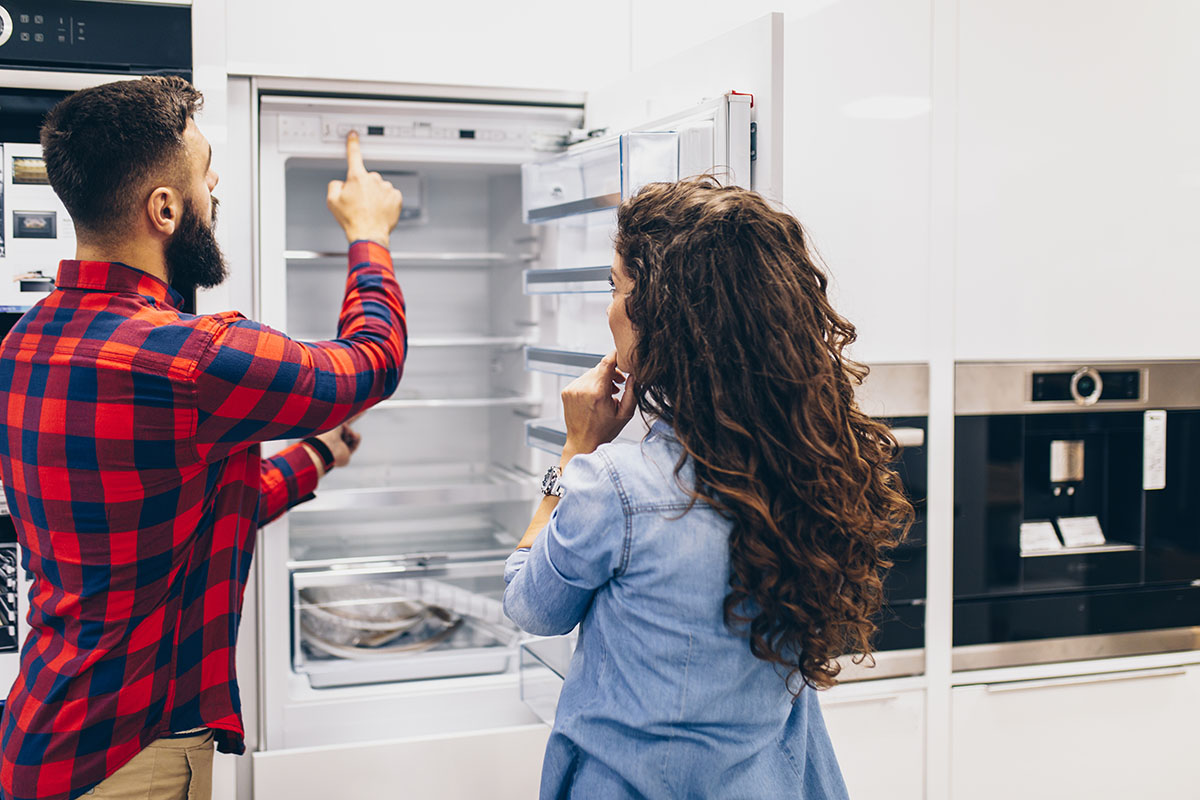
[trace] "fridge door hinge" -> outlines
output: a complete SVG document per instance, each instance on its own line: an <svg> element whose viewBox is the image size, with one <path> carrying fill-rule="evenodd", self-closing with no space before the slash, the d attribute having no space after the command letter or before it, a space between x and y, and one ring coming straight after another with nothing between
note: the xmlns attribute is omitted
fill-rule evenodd
<svg viewBox="0 0 1200 800"><path fill-rule="evenodd" d="M757 155L757 122L752 121L750 124L750 158L751 162L756 161Z"/></svg>

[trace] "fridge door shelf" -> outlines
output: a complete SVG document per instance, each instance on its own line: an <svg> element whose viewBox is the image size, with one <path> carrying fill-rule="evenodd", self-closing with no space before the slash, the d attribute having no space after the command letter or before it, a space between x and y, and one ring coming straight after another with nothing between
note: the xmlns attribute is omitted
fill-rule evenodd
<svg viewBox="0 0 1200 800"><path fill-rule="evenodd" d="M390 465L367 468L350 467L333 471L326 479L322 490L315 499L294 508L291 514L302 515L328 511L415 506L431 506L465 504L483 504L532 500L536 498L537 487L532 476L496 464L448 463L444 464Z"/></svg>
<svg viewBox="0 0 1200 800"><path fill-rule="evenodd" d="M528 269L524 271L524 291L529 295L579 293L608 293L612 289L609 283L611 266L602 266L567 268L548 268Z"/></svg>
<svg viewBox="0 0 1200 800"><path fill-rule="evenodd" d="M653 181L673 181L679 178L680 135L673 131L629 132L594 142L584 142L553 158L522 165L523 208L525 223L542 223L614 208L645 183Z"/></svg>
<svg viewBox="0 0 1200 800"><path fill-rule="evenodd" d="M543 451L557 456L561 455L567 438L565 421L558 419L538 419L526 421L526 443L529 447ZM635 444L641 441L646 429L639 424L630 424L618 436L615 441Z"/></svg>
<svg viewBox="0 0 1200 800"><path fill-rule="evenodd" d="M407 562L387 564L369 560L292 572L294 653L293 666L316 688L502 672L510 667L521 634L504 616L500 598L503 592L502 561L447 561L437 565L424 564L421 559L409 556Z"/></svg>
<svg viewBox="0 0 1200 800"><path fill-rule="evenodd" d="M578 631L562 636L529 639L521 643L519 668L521 699L545 724L553 724L558 700L577 642Z"/></svg>
<svg viewBox="0 0 1200 800"><path fill-rule="evenodd" d="M533 254L510 254L494 252L413 252L395 251L391 253L394 266L399 268L424 267L449 268L486 268L502 266L518 263L528 263L536 260ZM287 250L284 255L290 265L327 267L332 265L345 268L348 256L346 251Z"/></svg>
<svg viewBox="0 0 1200 800"><path fill-rule="evenodd" d="M524 350L526 370L571 377L578 377L597 365L604 356L601 354L532 346L526 346Z"/></svg>

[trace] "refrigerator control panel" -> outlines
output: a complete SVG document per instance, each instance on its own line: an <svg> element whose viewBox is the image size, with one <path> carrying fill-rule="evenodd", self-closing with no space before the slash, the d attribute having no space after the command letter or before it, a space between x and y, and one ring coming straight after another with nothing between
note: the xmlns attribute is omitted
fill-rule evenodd
<svg viewBox="0 0 1200 800"><path fill-rule="evenodd" d="M295 152L343 141L352 130L357 132L365 147L375 144L393 147L451 147L463 153L472 150L499 148L518 150L558 149L565 141L567 131L535 127L519 120L487 119L439 115L391 114L377 116L342 114L279 114L278 119L278 136L280 149L287 152Z"/></svg>

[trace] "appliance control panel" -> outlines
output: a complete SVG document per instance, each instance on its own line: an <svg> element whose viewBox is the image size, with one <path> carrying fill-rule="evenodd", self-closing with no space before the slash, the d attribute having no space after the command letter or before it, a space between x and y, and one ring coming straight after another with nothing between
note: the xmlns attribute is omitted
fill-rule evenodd
<svg viewBox="0 0 1200 800"><path fill-rule="evenodd" d="M401 113L392 112L373 116L369 114L323 114L281 113L278 117L278 138L280 150L293 153L306 151L311 148L325 150L329 144L342 142L350 131L356 131L365 149L376 148L451 148L463 153L485 149L526 150L557 150L564 144L565 130L551 130L518 120L496 119L439 114Z"/></svg>
<svg viewBox="0 0 1200 800"><path fill-rule="evenodd" d="M1 143L0 148L0 312L22 311L29 308L54 288L54 279L59 260L73 257L75 250L74 227L66 210L49 185L40 145L24 143Z"/></svg>
<svg viewBox="0 0 1200 800"><path fill-rule="evenodd" d="M0 0L0 67L118 72L191 74L191 9L186 6L104 1L80 2L73 0Z"/></svg>

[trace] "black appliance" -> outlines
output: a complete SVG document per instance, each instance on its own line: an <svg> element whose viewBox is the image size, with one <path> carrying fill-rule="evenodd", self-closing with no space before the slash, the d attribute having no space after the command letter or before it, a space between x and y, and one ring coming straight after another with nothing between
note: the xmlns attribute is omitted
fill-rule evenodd
<svg viewBox="0 0 1200 800"><path fill-rule="evenodd" d="M891 556L894 565L888 572L884 580L885 607L876 620L879 626L875 641L877 667L863 671L847 667L844 677L880 678L919 673L923 670L926 584L926 535L927 453L929 369L926 364L882 364L873 366L867 379L857 393L857 401L865 412L888 425L901 446L900 456L894 467L899 474L906 494L914 506L916 514L913 525L906 539Z"/></svg>
<svg viewBox="0 0 1200 800"><path fill-rule="evenodd" d="M1200 642L1200 410L1200 362L1163 362L1139 364L959 364L956 369L954 584L955 669L1193 648Z"/></svg>

